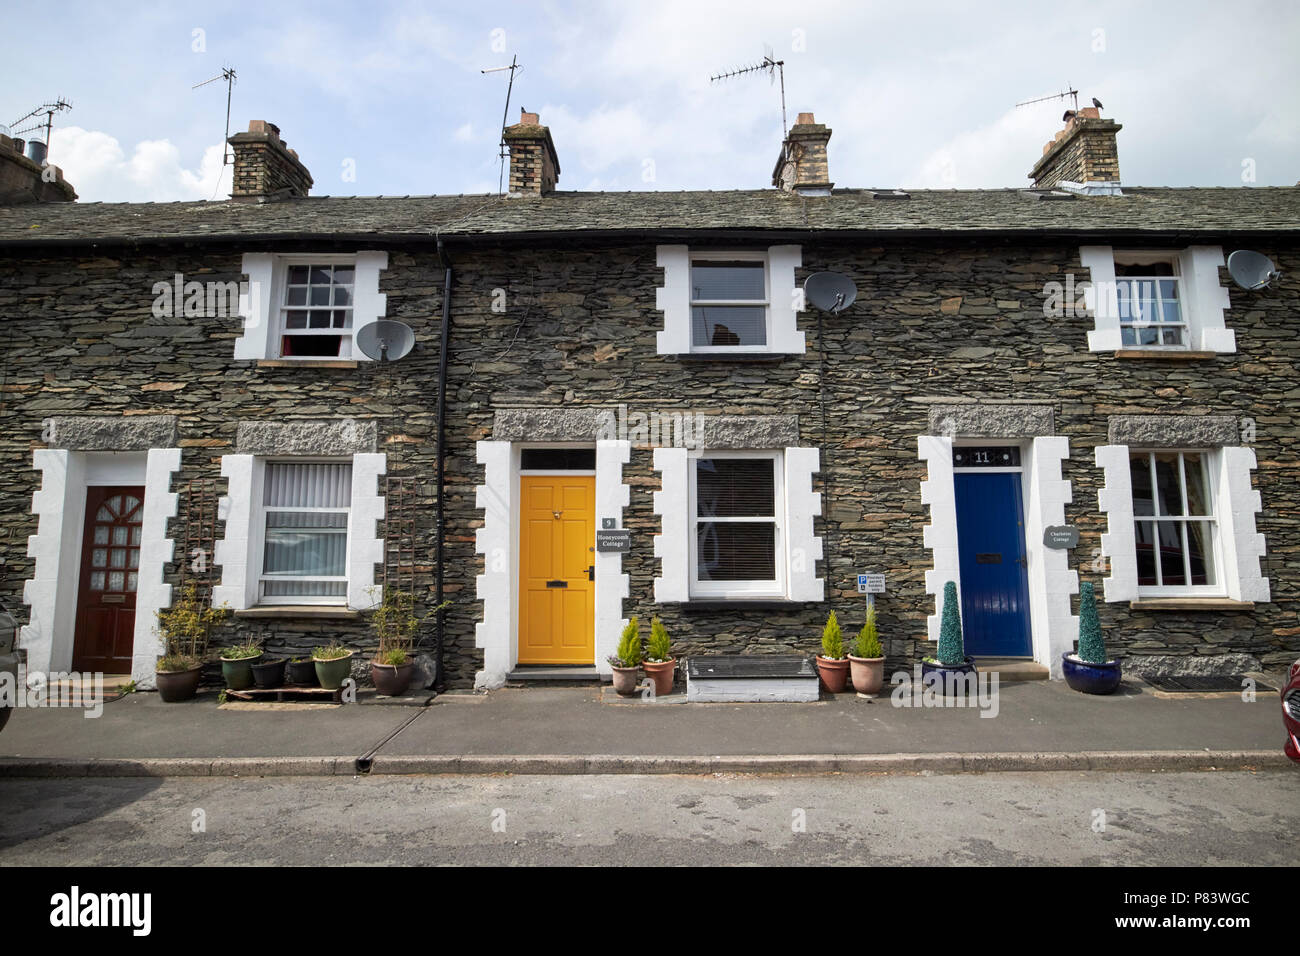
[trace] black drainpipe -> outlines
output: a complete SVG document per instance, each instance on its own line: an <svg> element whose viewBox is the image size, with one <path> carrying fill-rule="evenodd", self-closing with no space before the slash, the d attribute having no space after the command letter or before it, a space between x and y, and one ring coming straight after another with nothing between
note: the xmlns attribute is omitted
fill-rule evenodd
<svg viewBox="0 0 1300 956"><path fill-rule="evenodd" d="M451 294L453 277L452 267L445 253L443 241L440 237L437 242L437 253L444 270L444 283L441 320L437 407L436 509L435 578L435 631L436 637L435 660L436 673L434 689L437 693L445 692L444 653L445 610L441 606L444 599L445 484L444 479L445 449L446 388L449 346Z"/></svg>

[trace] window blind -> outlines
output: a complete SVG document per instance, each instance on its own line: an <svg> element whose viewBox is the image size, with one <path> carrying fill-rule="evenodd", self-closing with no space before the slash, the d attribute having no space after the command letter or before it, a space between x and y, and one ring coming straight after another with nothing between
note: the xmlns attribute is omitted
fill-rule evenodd
<svg viewBox="0 0 1300 956"><path fill-rule="evenodd" d="M698 581L776 581L776 542L775 463L773 459L716 458L696 461L696 540Z"/></svg>
<svg viewBox="0 0 1300 956"><path fill-rule="evenodd" d="M351 465L344 463L272 463L266 465L264 500L265 522L265 545L262 579L263 597L334 598L346 596L347 525L351 496Z"/></svg>

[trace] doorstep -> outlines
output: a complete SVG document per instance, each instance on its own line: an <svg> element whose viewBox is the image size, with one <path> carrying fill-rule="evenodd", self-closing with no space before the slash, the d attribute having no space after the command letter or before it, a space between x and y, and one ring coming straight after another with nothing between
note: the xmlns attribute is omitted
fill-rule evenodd
<svg viewBox="0 0 1300 956"><path fill-rule="evenodd" d="M600 675L594 665L570 665L566 666L556 665L523 665L517 667L506 675L506 682L560 681L568 682L581 681L597 681L608 680Z"/></svg>
<svg viewBox="0 0 1300 956"><path fill-rule="evenodd" d="M986 673L997 672L1000 683L1046 680L1050 679L1050 671L1048 667L1028 659L988 657L975 659L977 673Z"/></svg>

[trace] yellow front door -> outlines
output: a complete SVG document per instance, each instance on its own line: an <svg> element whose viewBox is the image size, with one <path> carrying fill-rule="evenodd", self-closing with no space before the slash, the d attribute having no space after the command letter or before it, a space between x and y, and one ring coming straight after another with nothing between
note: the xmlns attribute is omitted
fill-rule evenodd
<svg viewBox="0 0 1300 956"><path fill-rule="evenodd" d="M594 664L594 583L589 576L594 565L595 513L594 504L595 476L521 476L520 565L520 613L518 659L520 664Z"/></svg>

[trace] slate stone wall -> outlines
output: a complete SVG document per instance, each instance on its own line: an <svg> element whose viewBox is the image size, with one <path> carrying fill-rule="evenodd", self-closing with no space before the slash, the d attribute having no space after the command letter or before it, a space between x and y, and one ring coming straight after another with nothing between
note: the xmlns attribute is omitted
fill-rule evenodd
<svg viewBox="0 0 1300 956"><path fill-rule="evenodd" d="M892 669L932 652L924 628L934 600L922 588L930 557L921 544L928 511L920 502L916 437L931 430L932 412L966 405L977 419L998 401L1030 407L1012 420L1041 423L1048 408L1056 431L1072 442L1064 472L1074 491L1065 516L1083 535L1071 561L1085 580L1102 580L1094 558L1106 523L1095 498L1103 476L1093 463L1093 447L1107 443L1111 415L1220 416L1252 424L1264 509L1257 520L1268 541L1273 602L1248 611L1138 612L1121 603L1100 606L1108 645L1119 654L1203 659L1235 652L1277 667L1300 655L1300 526L1293 515L1300 496L1300 435L1297 431L1300 284L1290 279L1263 296L1233 289L1228 324L1237 331L1238 354L1189 363L1126 360L1087 352L1088 317L1043 318L1043 283L1080 270L1076 244L946 243L942 246L894 241L885 247L842 242L804 244L800 280L811 271L842 270L858 281L859 301L842 316L801 315L809 354L776 362L688 362L655 353L655 289L661 280L652 244L528 251L448 245L456 270L448 389L447 528L447 666L452 685L467 686L482 663L473 635L482 610L473 593L483 559L474 552L475 486L483 480L473 443L493 437L494 423L535 421L519 409L610 409L624 403L630 412L768 417L759 430L786 433L796 417L801 444L822 445L826 602L777 610L656 606L653 601L656 474L649 447L635 447L625 473L632 501L623 523L634 535L625 563L632 589L624 614L661 615L680 655L704 651L813 653L831 608L850 634L861 624L863 605L853 583L858 571L885 571L889 590L878 602L881 633ZM231 359L238 317L154 319L152 285L182 271L189 280L239 281L240 252L132 250L118 257L59 254L9 259L0 269L0 306L5 338L0 456L9 479L0 486L0 598L25 621L21 590L32 569L25 542L37 530L30 499L40 480L30 463L48 417L175 415L184 465L175 490L191 477L219 477L219 456L236 451L241 422L278 424L345 418L372 423L392 475L417 478L419 588L425 606L432 603L438 335L442 273L432 249L393 249L379 289L388 296L388 316L411 324L420 346L399 363L348 368L264 368ZM374 646L363 620L298 621L238 619L213 636L221 644L252 633L274 650L297 652L335 637L363 650ZM1300 254L1291 246L1262 248L1287 276L1300 275ZM171 533L184 538L184 501Z"/></svg>

